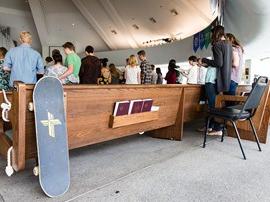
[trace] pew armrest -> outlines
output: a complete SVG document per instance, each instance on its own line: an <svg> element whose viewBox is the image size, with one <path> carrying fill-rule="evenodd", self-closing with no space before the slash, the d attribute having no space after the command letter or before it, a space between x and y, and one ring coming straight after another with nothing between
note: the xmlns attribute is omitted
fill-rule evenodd
<svg viewBox="0 0 270 202"><path fill-rule="evenodd" d="M244 102L245 102L247 98L247 96L239 96L235 95L237 96L229 95L218 95L217 97L216 95L216 100L215 104L216 108L220 108L222 107L224 102L226 101L241 102L239 103Z"/></svg>

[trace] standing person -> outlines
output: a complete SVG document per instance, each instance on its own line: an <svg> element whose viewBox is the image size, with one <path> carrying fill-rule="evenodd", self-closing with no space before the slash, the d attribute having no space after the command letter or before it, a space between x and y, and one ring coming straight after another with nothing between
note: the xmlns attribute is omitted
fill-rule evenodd
<svg viewBox="0 0 270 202"><path fill-rule="evenodd" d="M151 84L152 82L152 69L151 64L147 61L146 54L144 50L142 50L137 53L140 61L141 61L140 67L141 69L141 84Z"/></svg>
<svg viewBox="0 0 270 202"><path fill-rule="evenodd" d="M226 34L226 39L232 44L233 54L232 64L231 75L231 81L229 90L226 94L232 95L236 95L236 91L239 83L240 83L241 79L241 75L243 63L243 56L244 50L239 41L233 34L229 33Z"/></svg>
<svg viewBox="0 0 270 202"><path fill-rule="evenodd" d="M131 55L129 58L129 65L126 66L125 71L126 84L141 84L141 70L139 66L138 67L138 63L135 55Z"/></svg>
<svg viewBox="0 0 270 202"><path fill-rule="evenodd" d="M155 70L155 65L151 65L152 71L151 84L157 84L158 75L157 74Z"/></svg>
<svg viewBox="0 0 270 202"><path fill-rule="evenodd" d="M207 69L205 80L205 90L206 96L208 103L208 108L215 108L215 102L217 93L216 88L216 68L209 66Z"/></svg>
<svg viewBox="0 0 270 202"><path fill-rule="evenodd" d="M208 60L210 59L204 58L200 59L199 62L202 66L211 66L217 68L217 78L216 82L217 86L217 91L218 93L223 92L228 92L230 88L231 79L232 59L232 46L227 40L226 42L225 36L224 27L220 25L217 25L212 31L212 44L213 60Z"/></svg>
<svg viewBox="0 0 270 202"><path fill-rule="evenodd" d="M44 67L44 69L45 69L50 66L54 64L54 62L52 58L52 57L49 56L45 58L45 63L46 63Z"/></svg>
<svg viewBox="0 0 270 202"><path fill-rule="evenodd" d="M217 94L223 92L228 92L230 88L231 79L232 57L232 46L227 40L226 42L225 36L224 27L220 25L217 25L212 31L212 44L213 60L210 60L205 58L199 59L199 64L203 66L210 66L216 68L216 84ZM211 135L222 135L222 132L223 126L211 119L210 123L213 127L212 131L207 134Z"/></svg>
<svg viewBox="0 0 270 202"><path fill-rule="evenodd" d="M205 85L206 79L207 68L203 66L201 66L201 65L197 63L198 69L198 78L197 83L203 85Z"/></svg>
<svg viewBox="0 0 270 202"><path fill-rule="evenodd" d="M107 85L111 83L111 79L112 80L110 71L107 65L108 61L108 59L106 58L104 58L100 60L101 62L101 75L99 79L98 77L98 84L103 85Z"/></svg>
<svg viewBox="0 0 270 202"><path fill-rule="evenodd" d="M208 109L215 108L215 103L217 94L216 85L216 73L217 69L213 67L209 66L208 66L205 78L205 95L208 105ZM211 120L209 128L210 134L211 135L222 135L222 131L218 128L216 131L212 129L216 127L214 126L219 124L214 122L214 121L215 120ZM197 129L197 131L202 132L203 132L207 129L206 128L204 125L202 128Z"/></svg>
<svg viewBox="0 0 270 202"><path fill-rule="evenodd" d="M31 48L32 38L30 32L24 31L20 33L20 37L21 45L17 47L10 49L7 53L5 57L4 64L4 70L9 71L11 71L9 84L12 88L13 86L13 82L16 81L21 81L27 84L35 84L37 80L37 75L43 75L44 73L44 67L43 60L41 56L38 52Z"/></svg>
<svg viewBox="0 0 270 202"><path fill-rule="evenodd" d="M85 53L86 57L82 59L81 64L80 73L79 71L80 83L83 84L97 84L99 78L101 73L101 63L99 59L95 56L94 55L94 48L91 46L87 46L85 49Z"/></svg>
<svg viewBox="0 0 270 202"><path fill-rule="evenodd" d="M167 82L167 84L176 84L177 76L176 70L177 66L176 65L176 61L173 59L172 58L169 62L168 69L168 71L166 75L165 79Z"/></svg>
<svg viewBox="0 0 270 202"><path fill-rule="evenodd" d="M160 68L156 68L156 72L158 77L157 78L157 84L163 84L163 76Z"/></svg>
<svg viewBox="0 0 270 202"><path fill-rule="evenodd" d="M70 42L66 42L63 46L65 54L66 54L65 65L67 67L67 71L59 77L60 80L64 80L68 78L67 77L73 74L74 78L76 78L76 79L73 83L79 84L79 75L81 64L81 60L79 56L75 53L75 46Z"/></svg>
<svg viewBox="0 0 270 202"><path fill-rule="evenodd" d="M199 69L198 65L197 58L196 56L190 56L188 59L190 66L190 68L186 71L184 71L184 74L187 78L187 84L198 84L198 75Z"/></svg>
<svg viewBox="0 0 270 202"><path fill-rule="evenodd" d="M114 64L110 64L109 67L109 68L111 75L112 81L111 79L111 84L119 84L120 82L120 74L117 69L115 65Z"/></svg>
<svg viewBox="0 0 270 202"><path fill-rule="evenodd" d="M62 75L67 71L67 67L63 66L63 62L62 55L58 53L55 53L53 56L54 65L52 65L46 68L45 72L45 76L50 76L58 78L58 77ZM77 79L75 78L74 74L70 74L66 79L62 79L61 82L64 84L69 84L76 83Z"/></svg>
<svg viewBox="0 0 270 202"><path fill-rule="evenodd" d="M3 47L0 47L0 90L5 89L3 90L8 90L9 88L9 83L10 73L6 71L3 69L4 59L7 52L7 49Z"/></svg>
<svg viewBox="0 0 270 202"><path fill-rule="evenodd" d="M59 50L57 49L53 49L52 52L52 56L55 54L61 54Z"/></svg>

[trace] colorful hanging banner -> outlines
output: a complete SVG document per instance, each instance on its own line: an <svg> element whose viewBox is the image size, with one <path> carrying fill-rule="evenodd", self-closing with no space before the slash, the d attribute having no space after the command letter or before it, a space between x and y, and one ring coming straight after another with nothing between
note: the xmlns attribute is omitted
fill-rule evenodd
<svg viewBox="0 0 270 202"><path fill-rule="evenodd" d="M200 46L200 33L198 33L194 35L193 44L193 49L195 53L196 53Z"/></svg>
<svg viewBox="0 0 270 202"><path fill-rule="evenodd" d="M199 34L200 38L199 36L200 40L200 49L202 50L204 48L205 44L204 32L202 30Z"/></svg>
<svg viewBox="0 0 270 202"><path fill-rule="evenodd" d="M206 50L211 42L211 26L207 27L203 32L204 36L204 40L206 40L204 42Z"/></svg>

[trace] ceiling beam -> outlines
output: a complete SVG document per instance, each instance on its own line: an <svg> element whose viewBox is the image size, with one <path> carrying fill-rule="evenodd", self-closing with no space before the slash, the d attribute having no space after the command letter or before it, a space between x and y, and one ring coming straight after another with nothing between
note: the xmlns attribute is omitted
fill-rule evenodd
<svg viewBox="0 0 270 202"><path fill-rule="evenodd" d="M2 7L0 7L0 13L5 14L20 16L25 17L23 16L32 17L31 13L27 11L24 11L10 8Z"/></svg>
<svg viewBox="0 0 270 202"><path fill-rule="evenodd" d="M125 38L128 42L131 47L134 48L139 48L139 47L136 41L131 32L127 31L129 30L127 25L124 22L113 5L110 0L100 0L101 3L103 7L106 11L107 13L110 17L116 26L119 31L123 34Z"/></svg>
<svg viewBox="0 0 270 202"><path fill-rule="evenodd" d="M47 47L48 45L49 39L49 35L46 23L43 7L42 6L40 0L28 0L29 4L32 14L34 21L38 34L42 47Z"/></svg>
<svg viewBox="0 0 270 202"><path fill-rule="evenodd" d="M87 7L82 0L72 0L75 5L81 13L85 18L90 25L94 28L97 33L103 40L111 50L116 50L117 48L116 44L109 38L112 38L108 35L107 34L102 27L97 21L87 8Z"/></svg>

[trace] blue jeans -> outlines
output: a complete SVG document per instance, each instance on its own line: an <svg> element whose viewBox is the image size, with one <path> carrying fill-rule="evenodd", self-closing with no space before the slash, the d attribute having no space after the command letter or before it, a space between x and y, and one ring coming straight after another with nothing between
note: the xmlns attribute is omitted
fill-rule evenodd
<svg viewBox="0 0 270 202"><path fill-rule="evenodd" d="M208 108L215 108L215 102L217 93L216 88L216 84L210 83L206 83L205 85L206 97L208 101ZM215 130L216 131L221 131L222 129L222 128L221 124L217 122L213 119L211 119L210 122L209 128L211 128Z"/></svg>
<svg viewBox="0 0 270 202"><path fill-rule="evenodd" d="M224 92L224 94L229 95L236 95L236 91L238 86L238 83L234 82L236 81L231 80L230 87L228 92Z"/></svg>
<svg viewBox="0 0 270 202"><path fill-rule="evenodd" d="M208 107L210 108L214 108L215 106L216 94L217 96L216 88L216 84L210 83L205 83L205 89L206 97L208 101Z"/></svg>

